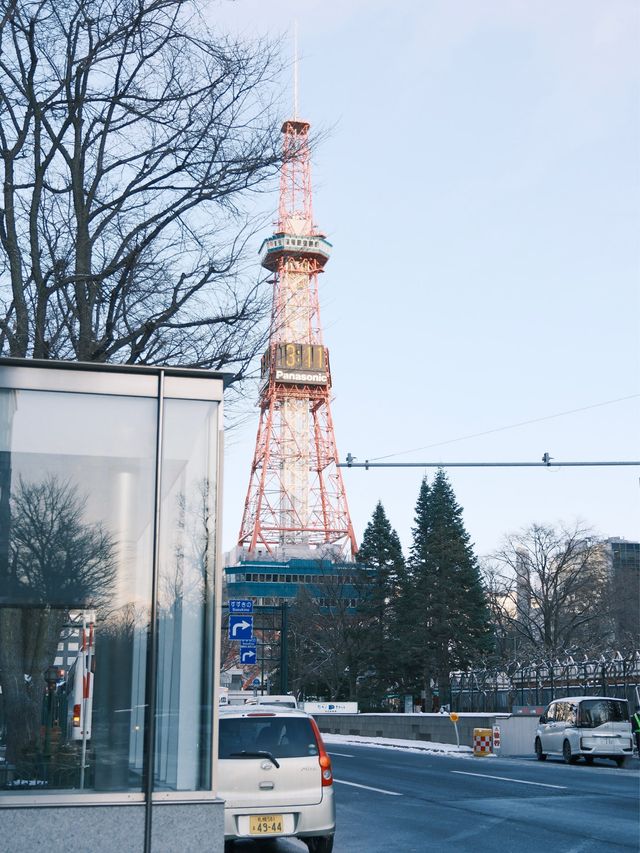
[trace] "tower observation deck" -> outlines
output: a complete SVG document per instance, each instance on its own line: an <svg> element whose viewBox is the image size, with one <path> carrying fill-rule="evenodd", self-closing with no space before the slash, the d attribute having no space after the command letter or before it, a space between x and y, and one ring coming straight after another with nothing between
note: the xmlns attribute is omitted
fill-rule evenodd
<svg viewBox="0 0 640 853"><path fill-rule="evenodd" d="M260 251L262 265L273 274L273 298L268 347L262 358L259 399L260 419L238 544L249 556L263 551L275 558L282 555L353 556L357 549L338 458L330 407L331 375L328 350L323 343L318 294L318 278L330 257L331 244L313 223L309 133L310 123L293 118L283 123L283 157L276 233L264 241Z"/></svg>

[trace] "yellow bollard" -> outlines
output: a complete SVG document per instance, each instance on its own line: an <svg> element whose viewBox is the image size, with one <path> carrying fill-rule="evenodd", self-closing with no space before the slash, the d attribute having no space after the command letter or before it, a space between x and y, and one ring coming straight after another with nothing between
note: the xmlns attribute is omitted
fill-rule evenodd
<svg viewBox="0 0 640 853"><path fill-rule="evenodd" d="M491 744L492 740L492 730L488 728L474 728L473 733L473 757L485 757L492 754Z"/></svg>

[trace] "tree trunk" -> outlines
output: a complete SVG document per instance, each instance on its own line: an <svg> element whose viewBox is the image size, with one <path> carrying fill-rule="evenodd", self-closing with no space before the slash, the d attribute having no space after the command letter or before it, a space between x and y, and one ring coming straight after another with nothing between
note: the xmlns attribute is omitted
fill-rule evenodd
<svg viewBox="0 0 640 853"><path fill-rule="evenodd" d="M68 616L67 611L45 607L13 608L4 606L0 611L0 663L6 727L6 759L9 764L15 764L18 774L29 769L30 760L27 756L41 751L41 731L44 699L46 687L44 672L54 661L62 628Z"/></svg>

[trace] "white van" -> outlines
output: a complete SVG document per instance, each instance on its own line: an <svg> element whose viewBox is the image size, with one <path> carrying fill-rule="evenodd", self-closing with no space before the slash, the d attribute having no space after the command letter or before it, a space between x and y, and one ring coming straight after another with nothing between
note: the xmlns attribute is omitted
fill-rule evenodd
<svg viewBox="0 0 640 853"><path fill-rule="evenodd" d="M267 705L297 709L298 707L295 697L292 695L278 695L274 694L270 695L263 695L251 696L245 700L245 705Z"/></svg>
<svg viewBox="0 0 640 853"><path fill-rule="evenodd" d="M612 759L619 766L623 765L626 757L632 755L633 749L632 732L627 701L610 697L579 696L555 699L548 707L539 719L535 740L535 752L538 760L544 761L548 754L562 756L566 763L574 763L582 756L587 763L592 763L595 757Z"/></svg>

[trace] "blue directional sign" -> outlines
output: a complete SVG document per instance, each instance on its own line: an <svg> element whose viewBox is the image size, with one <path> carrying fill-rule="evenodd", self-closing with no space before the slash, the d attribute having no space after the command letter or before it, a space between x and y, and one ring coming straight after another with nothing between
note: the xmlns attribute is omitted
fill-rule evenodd
<svg viewBox="0 0 640 853"><path fill-rule="evenodd" d="M240 644L240 664L255 664L257 661L257 639L256 638L249 640L242 640Z"/></svg>
<svg viewBox="0 0 640 853"><path fill-rule="evenodd" d="M257 659L257 654L256 647L246 646L242 645L240 649L240 664L255 664Z"/></svg>
<svg viewBox="0 0 640 853"><path fill-rule="evenodd" d="M253 638L253 615L248 615L235 614L229 616L229 623L228 636L230 640L248 640Z"/></svg>
<svg viewBox="0 0 640 853"><path fill-rule="evenodd" d="M249 614L253 613L253 601L248 599L231 599L229 602L229 614Z"/></svg>

